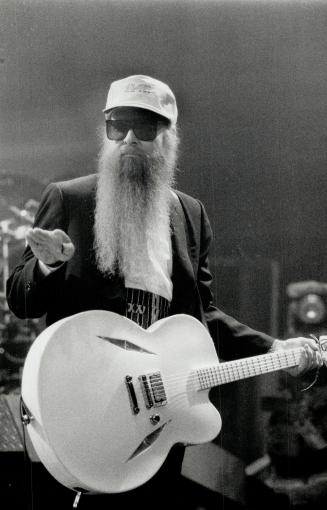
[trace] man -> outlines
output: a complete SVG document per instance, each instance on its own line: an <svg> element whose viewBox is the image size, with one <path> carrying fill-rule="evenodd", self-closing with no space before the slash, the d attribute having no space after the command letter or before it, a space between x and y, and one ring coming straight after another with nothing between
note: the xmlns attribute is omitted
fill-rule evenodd
<svg viewBox="0 0 327 510"><path fill-rule="evenodd" d="M166 84L147 76L135 75L113 82L109 90L105 110L106 137L103 142L98 165L98 174L49 185L45 191L35 221L35 226L27 234L27 245L22 262L9 277L7 289L8 303L12 311L19 317L39 317L45 314L48 325L64 317L89 309L105 309L124 315L146 328L160 318L179 313L192 315L208 327L220 357L225 360L265 353L271 349L284 349L299 346L306 347L297 374L322 363L314 340L302 338L279 341L241 324L213 306L208 256L211 239L211 229L204 207L199 201L173 189L178 150L177 111L175 96ZM164 497L168 483L173 494L183 458L183 447L175 446L171 451L165 464L150 482L128 494L106 497L122 506L139 497L143 508L147 505L172 508L177 496ZM81 505L90 497L86 495Z"/></svg>

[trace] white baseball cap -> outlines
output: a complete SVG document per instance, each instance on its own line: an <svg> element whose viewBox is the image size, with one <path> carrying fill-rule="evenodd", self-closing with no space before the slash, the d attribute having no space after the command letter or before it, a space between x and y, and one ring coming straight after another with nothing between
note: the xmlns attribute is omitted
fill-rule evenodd
<svg viewBox="0 0 327 510"><path fill-rule="evenodd" d="M134 75L112 82L109 90L105 109L102 111L105 113L114 108L119 107L136 107L146 109L154 112L168 119L174 124L176 123L178 114L175 96L168 85L151 77L142 75Z"/></svg>

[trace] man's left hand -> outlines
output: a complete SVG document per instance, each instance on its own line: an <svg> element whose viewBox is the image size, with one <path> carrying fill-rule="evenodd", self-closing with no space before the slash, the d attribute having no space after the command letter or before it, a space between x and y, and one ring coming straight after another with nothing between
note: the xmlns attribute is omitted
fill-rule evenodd
<svg viewBox="0 0 327 510"><path fill-rule="evenodd" d="M323 365L323 362L319 348L317 344L314 339L302 337L298 337L296 338L292 338L285 340L275 340L270 350L272 352L279 350L295 349L296 348L303 347L303 352L298 366L285 370L289 373L294 376L301 375L308 371L319 367Z"/></svg>

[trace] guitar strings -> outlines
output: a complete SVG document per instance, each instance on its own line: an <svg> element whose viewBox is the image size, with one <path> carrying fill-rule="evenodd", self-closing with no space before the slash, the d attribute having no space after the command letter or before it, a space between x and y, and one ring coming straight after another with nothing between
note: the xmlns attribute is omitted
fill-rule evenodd
<svg viewBox="0 0 327 510"><path fill-rule="evenodd" d="M152 384L153 388L161 387L165 384L179 384L187 382L189 383L196 382L201 387L201 376L204 384L208 382L208 386L202 389L210 388L210 385L215 386L242 379L264 374L272 371L276 371L295 366L299 364L299 358L302 348L298 348L287 351L283 351L247 358L243 358L235 361L218 363L214 366L208 366L193 368L163 376L162 382Z"/></svg>

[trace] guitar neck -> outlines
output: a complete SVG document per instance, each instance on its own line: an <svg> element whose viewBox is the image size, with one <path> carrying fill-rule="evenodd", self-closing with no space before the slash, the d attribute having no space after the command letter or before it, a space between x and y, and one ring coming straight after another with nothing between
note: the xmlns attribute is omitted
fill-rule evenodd
<svg viewBox="0 0 327 510"><path fill-rule="evenodd" d="M200 387L199 390L209 389L213 387L232 382L280 370L297 366L300 361L302 348L283 350L273 352L263 355L239 359L234 361L224 362L212 367L206 367L196 370Z"/></svg>

